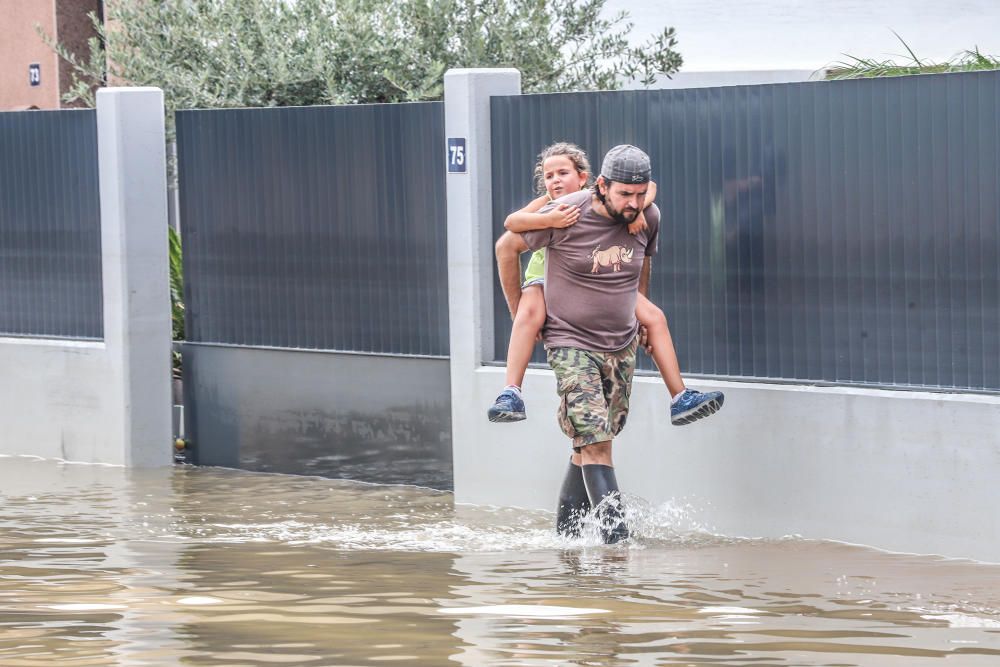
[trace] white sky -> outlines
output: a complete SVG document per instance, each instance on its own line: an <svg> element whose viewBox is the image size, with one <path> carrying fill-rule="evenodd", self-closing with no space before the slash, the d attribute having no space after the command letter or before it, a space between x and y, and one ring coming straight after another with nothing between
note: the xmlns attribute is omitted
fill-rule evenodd
<svg viewBox="0 0 1000 667"><path fill-rule="evenodd" d="M844 53L865 57L885 58L906 51L891 31L896 31L920 57L940 61L978 45L984 53L1000 55L1000 0L830 0L826 2L811 0L788 1L742 0L607 0L606 11L625 9L634 21L633 42L640 43L669 24L677 28L678 48L685 61L682 71L750 70L763 69L817 69L844 59Z"/></svg>

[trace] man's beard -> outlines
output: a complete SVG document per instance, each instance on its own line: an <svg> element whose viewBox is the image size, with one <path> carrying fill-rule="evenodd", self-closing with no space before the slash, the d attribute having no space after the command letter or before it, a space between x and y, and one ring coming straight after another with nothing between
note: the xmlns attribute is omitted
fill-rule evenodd
<svg viewBox="0 0 1000 667"><path fill-rule="evenodd" d="M601 192L599 187L595 184L594 191L596 196L614 222L624 225L628 225L634 221L638 215L638 210L631 219L626 218L623 212L615 209L608 203L606 196Z"/></svg>

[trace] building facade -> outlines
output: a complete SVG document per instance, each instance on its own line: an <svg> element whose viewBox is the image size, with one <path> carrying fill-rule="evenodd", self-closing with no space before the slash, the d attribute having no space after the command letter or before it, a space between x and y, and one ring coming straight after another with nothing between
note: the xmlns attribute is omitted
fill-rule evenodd
<svg viewBox="0 0 1000 667"><path fill-rule="evenodd" d="M72 53L85 61L88 56L87 40L97 35L89 14L94 13L103 20L103 0L4 0L3 5L5 15L0 27L0 110L53 109L70 106L62 102L62 97L72 84L72 66L58 57L50 46L46 44L39 31L65 46Z"/></svg>

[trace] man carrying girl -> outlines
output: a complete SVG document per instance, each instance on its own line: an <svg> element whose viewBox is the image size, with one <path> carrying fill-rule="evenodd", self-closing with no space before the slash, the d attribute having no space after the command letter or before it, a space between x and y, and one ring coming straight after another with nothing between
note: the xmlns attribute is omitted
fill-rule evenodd
<svg viewBox="0 0 1000 667"><path fill-rule="evenodd" d="M659 212L655 205L646 206L651 187L649 157L634 146L617 146L607 153L595 188L583 190L590 174L585 154L572 144L556 144L542 152L536 172L551 201L537 200L508 218L507 231L497 243L497 260L502 285L514 322L508 358L508 385L488 412L491 421L516 421L526 418L519 388L538 332L543 332L548 360L556 375L561 401L559 419L562 430L573 439L574 452L561 495L557 524L560 532L573 533L577 515L601 504L604 540L613 543L629 536L617 500L619 493L611 461L611 439L624 427L637 347L642 341L650 351L672 396L672 423L685 424L716 412L725 400L720 392L700 393L684 387L664 314L645 297L659 229ZM519 253L547 248L545 259L533 257L521 286ZM640 342L640 322L647 338Z"/></svg>

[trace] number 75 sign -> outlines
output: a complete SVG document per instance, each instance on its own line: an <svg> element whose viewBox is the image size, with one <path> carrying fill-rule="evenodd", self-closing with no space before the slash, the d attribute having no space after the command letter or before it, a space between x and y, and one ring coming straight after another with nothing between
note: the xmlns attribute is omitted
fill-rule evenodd
<svg viewBox="0 0 1000 667"><path fill-rule="evenodd" d="M466 148L466 139L464 138L447 138L447 151L448 173L467 173L468 158Z"/></svg>

